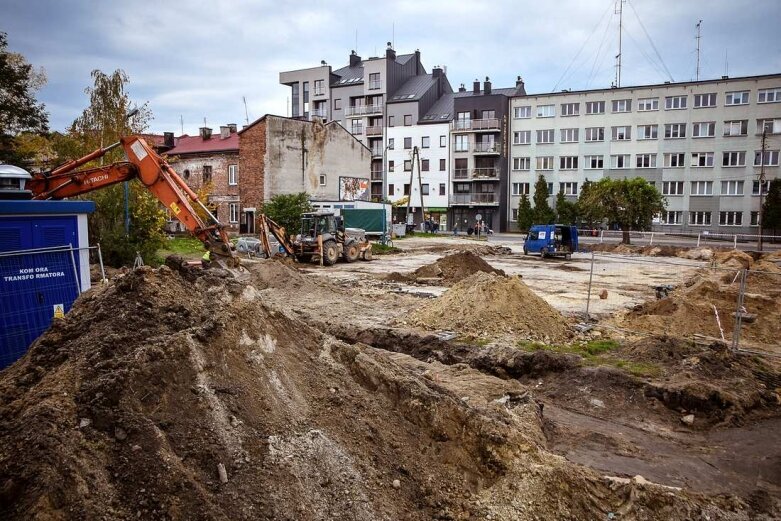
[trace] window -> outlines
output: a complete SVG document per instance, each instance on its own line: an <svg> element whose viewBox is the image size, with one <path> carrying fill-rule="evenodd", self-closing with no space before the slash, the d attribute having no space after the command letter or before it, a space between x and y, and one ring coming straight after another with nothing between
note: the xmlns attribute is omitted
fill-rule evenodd
<svg viewBox="0 0 781 521"><path fill-rule="evenodd" d="M631 140L631 126L615 126L611 128L612 132L612 141Z"/></svg>
<svg viewBox="0 0 781 521"><path fill-rule="evenodd" d="M693 122L693 128L692 137L696 138L715 137L715 122Z"/></svg>
<svg viewBox="0 0 781 521"><path fill-rule="evenodd" d="M577 170L578 166L578 156L560 156L560 170Z"/></svg>
<svg viewBox="0 0 781 521"><path fill-rule="evenodd" d="M363 133L363 127L362 120L358 119L354 119L351 123L351 133L355 135L359 135Z"/></svg>
<svg viewBox="0 0 781 521"><path fill-rule="evenodd" d="M739 105L744 105L749 103L749 99L750 91L738 91L734 92L726 92L725 103L726 106Z"/></svg>
<svg viewBox="0 0 781 521"><path fill-rule="evenodd" d="M662 184L662 194L666 196L682 196L684 192L684 181L664 181Z"/></svg>
<svg viewBox="0 0 781 521"><path fill-rule="evenodd" d="M747 130L748 120L735 120L731 121L725 121L723 135L726 136L743 136L747 135Z"/></svg>
<svg viewBox="0 0 781 521"><path fill-rule="evenodd" d="M696 152L692 154L691 167L695 168L700 167L714 167L714 152Z"/></svg>
<svg viewBox="0 0 781 521"><path fill-rule="evenodd" d="M468 136L464 135L455 135L454 138L454 148L455 152L467 152L469 144L468 141Z"/></svg>
<svg viewBox="0 0 781 521"><path fill-rule="evenodd" d="M585 140L587 142L593 142L604 141L604 127L591 127L586 129Z"/></svg>
<svg viewBox="0 0 781 521"><path fill-rule="evenodd" d="M658 110L659 106L659 98L642 98L638 100L638 111L654 111Z"/></svg>
<svg viewBox="0 0 781 521"><path fill-rule="evenodd" d="M536 135L536 144L548 144L554 142L554 129L547 129L545 130L537 130Z"/></svg>
<svg viewBox="0 0 781 521"><path fill-rule="evenodd" d="M777 88L765 89L758 90L758 103L770 103L781 102L781 87Z"/></svg>
<svg viewBox="0 0 781 521"><path fill-rule="evenodd" d="M388 116L388 127L394 127L395 125L394 120L395 122L395 120L394 116Z"/></svg>
<svg viewBox="0 0 781 521"><path fill-rule="evenodd" d="M699 212L689 212L689 225L709 226L711 223L711 212L697 211Z"/></svg>
<svg viewBox="0 0 781 521"><path fill-rule="evenodd" d="M314 94L315 96L324 95L325 93L324 84L324 80L315 80L314 83Z"/></svg>
<svg viewBox="0 0 781 521"><path fill-rule="evenodd" d="M404 115L404 126L411 126L412 124L411 115Z"/></svg>
<svg viewBox="0 0 781 521"><path fill-rule="evenodd" d="M742 151L740 152L723 152L723 156L722 167L745 167L745 157L746 153Z"/></svg>
<svg viewBox="0 0 781 521"><path fill-rule="evenodd" d="M516 208L514 208L510 211L512 212L510 221L517 221L518 217L518 209Z"/></svg>
<svg viewBox="0 0 781 521"><path fill-rule="evenodd" d="M421 191L422 195L429 195L429 184L425 184L425 183L421 185Z"/></svg>
<svg viewBox="0 0 781 521"><path fill-rule="evenodd" d="M395 161L393 160L389 160L388 163L388 171L390 172L394 172L395 170Z"/></svg>
<svg viewBox="0 0 781 521"><path fill-rule="evenodd" d="M661 223L667 225L680 225L682 222L682 211L663 211L661 215Z"/></svg>
<svg viewBox="0 0 781 521"><path fill-rule="evenodd" d="M404 142L404 149L407 150L412 148L412 138L410 137L405 137L403 138Z"/></svg>
<svg viewBox="0 0 781 521"><path fill-rule="evenodd" d="M393 183L389 183L388 186L388 196L393 196L395 193L395 186Z"/></svg>
<svg viewBox="0 0 781 521"><path fill-rule="evenodd" d="M624 99L620 100L612 100L612 113L620 113L631 112L631 99Z"/></svg>
<svg viewBox="0 0 781 521"><path fill-rule="evenodd" d="M555 117L555 105L537 105L537 118L551 117Z"/></svg>
<svg viewBox="0 0 781 521"><path fill-rule="evenodd" d="M752 195L756 196L759 195L760 184L758 180L754 180L752 183ZM763 184L762 189L762 194L767 195L769 188L770 181L766 180Z"/></svg>
<svg viewBox="0 0 781 521"><path fill-rule="evenodd" d="M624 154L622 155L611 155L611 169L623 169L630 168L630 154Z"/></svg>
<svg viewBox="0 0 781 521"><path fill-rule="evenodd" d="M369 90L376 90L381 88L380 73L370 73L369 76Z"/></svg>
<svg viewBox="0 0 781 521"><path fill-rule="evenodd" d="M561 116L579 116L579 111L580 103L566 103L561 105Z"/></svg>
<svg viewBox="0 0 781 521"><path fill-rule="evenodd" d="M560 192L563 192L565 196L577 196L577 188L578 182L559 182L560 188Z"/></svg>
<svg viewBox="0 0 781 521"><path fill-rule="evenodd" d="M421 162L421 171L426 171L426 172L430 170L430 163L429 159L422 159Z"/></svg>
<svg viewBox="0 0 781 521"><path fill-rule="evenodd" d="M686 123L673 123L671 124L665 124L665 139L671 139L686 138Z"/></svg>
<svg viewBox="0 0 781 521"><path fill-rule="evenodd" d="M640 125L636 128L638 129L638 134L637 139L640 140L658 139L658 125Z"/></svg>
<svg viewBox="0 0 781 521"><path fill-rule="evenodd" d="M592 101L590 102L586 102L586 114L605 114L605 101Z"/></svg>
<svg viewBox="0 0 781 521"><path fill-rule="evenodd" d="M530 144L531 140L531 130L526 130L524 131L517 131L513 132L513 144Z"/></svg>
<svg viewBox="0 0 781 521"><path fill-rule="evenodd" d="M439 162L439 171L445 171L446 169L446 159L440 159Z"/></svg>
<svg viewBox="0 0 781 521"><path fill-rule="evenodd" d="M713 181L691 181L691 189L690 196L708 196L713 195L712 190Z"/></svg>
<svg viewBox="0 0 781 521"><path fill-rule="evenodd" d="M755 151L754 166L779 166L779 150L765 150L763 155L762 151Z"/></svg>
<svg viewBox="0 0 781 521"><path fill-rule="evenodd" d="M719 214L719 224L723 226L742 226L742 217L743 213L738 211L720 211Z"/></svg>
<svg viewBox="0 0 781 521"><path fill-rule="evenodd" d="M588 155L584 157L585 165L585 169L603 169L604 165L604 156L600 155Z"/></svg>
<svg viewBox="0 0 781 521"><path fill-rule="evenodd" d="M446 194L446 184L444 183L440 183L439 186L439 195L441 196L445 196Z"/></svg>
<svg viewBox="0 0 781 521"><path fill-rule="evenodd" d="M685 153L664 153L664 168L681 168L685 166L684 161Z"/></svg>
<svg viewBox="0 0 781 521"><path fill-rule="evenodd" d="M320 174L319 177L319 186L325 186L326 184L327 178L325 174Z"/></svg>
<svg viewBox="0 0 781 521"><path fill-rule="evenodd" d="M726 196L742 196L744 192L744 181L721 181L721 195Z"/></svg>
<svg viewBox="0 0 781 521"><path fill-rule="evenodd" d="M665 98L665 110L681 110L687 108L687 96L669 96Z"/></svg>
<svg viewBox="0 0 781 521"><path fill-rule="evenodd" d="M228 168L228 183L230 186L234 186L238 184L238 165L234 164L230 164Z"/></svg>
<svg viewBox="0 0 781 521"><path fill-rule="evenodd" d="M208 165L204 165L202 170L203 182L203 183L207 183L211 181L212 177L212 166Z"/></svg>
<svg viewBox="0 0 781 521"><path fill-rule="evenodd" d="M412 161L410 160L404 160L404 171L406 172L410 172L412 169Z"/></svg>
<svg viewBox="0 0 781 521"><path fill-rule="evenodd" d="M516 196L525 195L529 195L530 191L530 183L512 183L512 195Z"/></svg>
<svg viewBox="0 0 781 521"><path fill-rule="evenodd" d="M394 150L395 144L395 138L389 138L388 141L388 150Z"/></svg>
<svg viewBox="0 0 781 521"><path fill-rule="evenodd" d="M526 171L530 170L530 157L513 157L513 170L520 171Z"/></svg>
<svg viewBox="0 0 781 521"><path fill-rule="evenodd" d="M410 194L410 184L406 183L403 186L403 195L405 196L409 196Z"/></svg>
<svg viewBox="0 0 781 521"><path fill-rule="evenodd" d="M575 143L579 141L579 128L568 128L566 129L561 129L560 131L561 139L561 143Z"/></svg>
<svg viewBox="0 0 781 521"><path fill-rule="evenodd" d="M657 154L636 154L636 168L655 168L657 163Z"/></svg>
<svg viewBox="0 0 781 521"><path fill-rule="evenodd" d="M333 106L334 110L341 110L342 106L342 101L340 98L336 98L333 102Z"/></svg>
<svg viewBox="0 0 781 521"><path fill-rule="evenodd" d="M229 203L229 223L238 223L239 219L239 203Z"/></svg>
<svg viewBox="0 0 781 521"><path fill-rule="evenodd" d="M751 211L750 214L750 226L758 226L759 222L759 212L757 211Z"/></svg>
<svg viewBox="0 0 781 521"><path fill-rule="evenodd" d="M440 148L445 148L447 145L447 136L445 135L441 135L440 138Z"/></svg>
<svg viewBox="0 0 781 521"><path fill-rule="evenodd" d="M423 136L421 139L421 147L424 148L430 148L430 137L428 136Z"/></svg>
<svg viewBox="0 0 781 521"><path fill-rule="evenodd" d="M553 156L538 156L536 159L536 170L553 170L553 160L554 160Z"/></svg>
<svg viewBox="0 0 781 521"><path fill-rule="evenodd" d="M694 108L716 107L716 93L708 93L706 94L694 94Z"/></svg>
<svg viewBox="0 0 781 521"><path fill-rule="evenodd" d="M781 134L781 119L762 119L757 121L757 134L761 135L763 132L767 134Z"/></svg>
<svg viewBox="0 0 781 521"><path fill-rule="evenodd" d="M522 106L518 107L514 107L513 114L514 119L522 119L531 118L531 106Z"/></svg>

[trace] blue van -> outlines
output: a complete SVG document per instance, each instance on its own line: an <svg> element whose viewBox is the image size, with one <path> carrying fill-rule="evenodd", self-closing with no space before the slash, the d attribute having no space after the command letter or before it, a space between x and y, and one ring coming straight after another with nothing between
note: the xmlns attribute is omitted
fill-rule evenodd
<svg viewBox="0 0 781 521"><path fill-rule="evenodd" d="M543 259L548 256L564 256L568 261L571 257L571 254L578 250L578 229L574 226L555 224L549 225L533 225L530 229L525 240L523 251L525 255L532 253L539 253Z"/></svg>

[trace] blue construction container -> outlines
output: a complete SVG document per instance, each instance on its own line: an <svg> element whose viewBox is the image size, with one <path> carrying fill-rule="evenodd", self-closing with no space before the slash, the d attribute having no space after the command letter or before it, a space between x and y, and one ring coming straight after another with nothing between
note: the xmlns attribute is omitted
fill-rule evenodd
<svg viewBox="0 0 781 521"><path fill-rule="evenodd" d="M94 211L95 205L89 201L56 201L0 200L0 369L8 366L24 354L33 341L49 327L53 321L68 311L79 294L90 287L87 215Z"/></svg>

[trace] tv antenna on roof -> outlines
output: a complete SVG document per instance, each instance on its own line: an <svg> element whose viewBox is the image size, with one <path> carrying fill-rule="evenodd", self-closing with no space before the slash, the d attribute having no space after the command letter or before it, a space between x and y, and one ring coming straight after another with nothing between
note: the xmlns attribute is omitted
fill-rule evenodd
<svg viewBox="0 0 781 521"><path fill-rule="evenodd" d="M696 53L697 57L696 62L696 72L695 81L699 81L700 69L700 50L701 30L701 26L702 20L698 20L700 21L696 24L697 35L696 33L697 46Z"/></svg>

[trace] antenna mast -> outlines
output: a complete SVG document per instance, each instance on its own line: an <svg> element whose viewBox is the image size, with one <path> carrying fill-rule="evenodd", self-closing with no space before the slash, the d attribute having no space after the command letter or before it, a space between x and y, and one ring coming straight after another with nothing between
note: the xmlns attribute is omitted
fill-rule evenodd
<svg viewBox="0 0 781 521"><path fill-rule="evenodd" d="M697 57L696 66L696 77L695 81L699 81L700 69L700 50L701 30L701 26L702 20L698 20L700 21L696 24L697 36L696 34L697 46L696 53Z"/></svg>
<svg viewBox="0 0 781 521"><path fill-rule="evenodd" d="M246 96L242 96L243 101L245 109L245 120L247 125L249 125L248 111L247 108Z"/></svg>
<svg viewBox="0 0 781 521"><path fill-rule="evenodd" d="M616 12L619 16L619 44L618 55L616 56L617 62L616 69L616 87L621 87L621 78L622 56L622 33L623 5L626 0L617 0L617 4L618 6Z"/></svg>

